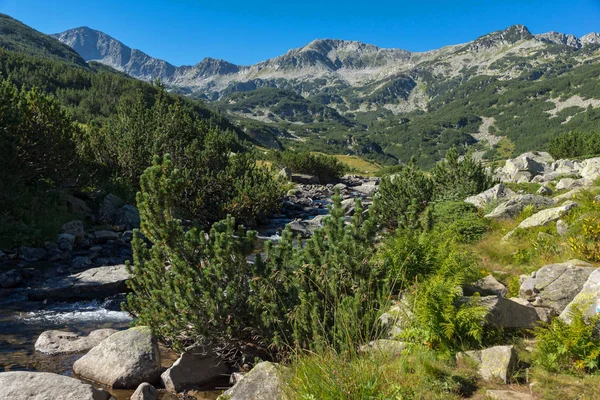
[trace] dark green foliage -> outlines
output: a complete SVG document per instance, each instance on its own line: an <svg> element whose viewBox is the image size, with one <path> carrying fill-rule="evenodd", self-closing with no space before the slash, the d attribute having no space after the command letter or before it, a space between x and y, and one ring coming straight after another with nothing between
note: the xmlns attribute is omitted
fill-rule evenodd
<svg viewBox="0 0 600 400"><path fill-rule="evenodd" d="M292 172L297 173L308 174L317 176L321 183L326 183L340 178L348 169L346 165L335 157L322 154L317 154L301 151L285 150L281 152L271 151L267 157L274 162L279 168L288 167Z"/></svg>
<svg viewBox="0 0 600 400"><path fill-rule="evenodd" d="M137 316L137 323L151 326L154 332L163 340L179 349L187 342L200 338L212 339L218 336L220 344L240 347L247 343L261 343L259 316L248 300L252 294L250 282L253 267L246 259L254 247L255 234L251 232L236 231L232 217L215 224L207 235L197 227L185 228L178 217L177 204L171 194L181 192L187 184L182 172L174 168L172 161L167 155L164 160L156 159L153 166L147 169L140 181L141 190L137 197L142 223L142 233L153 243L150 249L137 230L132 245L134 252L134 266L130 267L133 277L129 284L134 293L128 296L127 309Z"/></svg>
<svg viewBox="0 0 600 400"><path fill-rule="evenodd" d="M457 150L453 148L448 151L444 159L436 164L431 172L434 185L435 195L435 199L439 201L461 201L468 197L482 192L493 186L494 182L492 177L479 162L475 161L469 152L461 161Z"/></svg>
<svg viewBox="0 0 600 400"><path fill-rule="evenodd" d="M384 278L385 274L380 268L374 268L370 261L375 252L374 241L377 226L372 212L363 215L361 204L357 201L355 213L347 226L340 196L336 195L328 217L324 221L324 227L320 229L303 245L294 240L289 229L284 233L281 243L275 247L267 246L263 268L269 273L268 278L258 281L261 297L259 301L265 308L263 312L264 322L276 332L275 343L299 348L352 350L356 345L367 342L377 336L376 319L389 294L389 288Z"/></svg>
<svg viewBox="0 0 600 400"><path fill-rule="evenodd" d="M549 325L536 327L534 331L537 341L537 345L533 359L534 363L552 372L568 371L585 372L592 372L598 370L600 363L600 339L597 334L597 328L600 321L600 313L588 319L583 314L582 309L575 307L570 310L569 318L571 322L567 323L560 318L555 318Z"/></svg>
<svg viewBox="0 0 600 400"><path fill-rule="evenodd" d="M446 202L436 203L433 207L433 224L438 230L447 232L455 237L458 242L465 243L472 243L480 239L490 228L490 221L482 217L477 209L474 205L460 201L455 202Z"/></svg>
<svg viewBox="0 0 600 400"><path fill-rule="evenodd" d="M0 47L5 49L30 55L53 58L81 65L85 65L85 61L70 47L47 35L34 30L9 16L4 14L0 14Z"/></svg>
<svg viewBox="0 0 600 400"><path fill-rule="evenodd" d="M378 196L378 201L377 205L384 223L390 226L413 227L417 225L419 216L427 207L433 196L433 183L429 177L420 169L416 165L415 160L411 159L409 163L403 166L398 173L383 177L381 181Z"/></svg>
<svg viewBox="0 0 600 400"><path fill-rule="evenodd" d="M462 296L462 285L477 279L478 275L476 268L475 258L457 247L452 238L446 239L434 235L429 237L435 250L432 255L437 267L437 271L419 284L412 287L407 301L411 306L412 314L408 328L401 333L403 338L425 344L431 347L449 351L481 345L487 335L492 335L494 329L484 328L484 321L487 314L487 309L479 304L478 297L474 296L467 301Z"/></svg>
<svg viewBox="0 0 600 400"><path fill-rule="evenodd" d="M571 131L573 132L564 133L554 138L549 144L548 149L552 156L558 159L570 158L595 155L600 154L600 133L596 132L587 132Z"/></svg>
<svg viewBox="0 0 600 400"><path fill-rule="evenodd" d="M40 232L48 221L60 222L49 216L60 214L59 207L61 203L63 190L60 186L64 184L75 185L81 182L85 172L76 150L75 139L80 136L80 131L70 120L58 102L36 89L29 91L19 90L9 82L3 81L0 85L0 171L2 171L2 189L0 193L0 221L3 228L0 237L4 243L10 236L16 241L41 239Z"/></svg>

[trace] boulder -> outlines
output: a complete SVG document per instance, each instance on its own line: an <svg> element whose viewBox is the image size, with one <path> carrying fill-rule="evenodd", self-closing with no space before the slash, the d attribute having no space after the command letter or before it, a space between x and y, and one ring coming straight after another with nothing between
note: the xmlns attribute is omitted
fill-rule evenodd
<svg viewBox="0 0 600 400"><path fill-rule="evenodd" d="M77 333L53 330L43 332L38 338L34 346L36 351L50 355L74 353L78 353L86 351L94 347L108 337L117 332L115 329L99 329L92 331L88 336L82 336Z"/></svg>
<svg viewBox="0 0 600 400"><path fill-rule="evenodd" d="M469 197L464 201L471 204L482 210L491 204L499 204L504 202L516 196L516 193L510 189L506 188L501 182L495 186L485 191L474 196Z"/></svg>
<svg viewBox="0 0 600 400"><path fill-rule="evenodd" d="M551 188L547 186L541 186L537 191L536 193L540 195L547 196L553 195L552 194L553 192Z"/></svg>
<svg viewBox="0 0 600 400"><path fill-rule="evenodd" d="M564 220L560 219L558 221L557 219L556 226L557 232L559 236L565 236L568 232L568 225Z"/></svg>
<svg viewBox="0 0 600 400"><path fill-rule="evenodd" d="M343 183L337 183L333 188L334 190L338 190L341 191L347 189L347 185Z"/></svg>
<svg viewBox="0 0 600 400"><path fill-rule="evenodd" d="M115 217L115 224L125 226L125 230L131 230L140 228L140 217L138 209L132 205L126 205L120 208Z"/></svg>
<svg viewBox="0 0 600 400"><path fill-rule="evenodd" d="M547 307L553 309L556 313L560 314L582 289L591 274L595 269L592 265L582 261L576 260L571 260L564 263L552 264L543 267L522 282L519 293L520 297L539 306Z"/></svg>
<svg viewBox="0 0 600 400"><path fill-rule="evenodd" d="M486 398L493 400L535 400L531 395L526 393L518 392L511 390L486 390Z"/></svg>
<svg viewBox="0 0 600 400"><path fill-rule="evenodd" d="M558 204L566 200L571 200L578 194L584 190L584 188L583 187L579 187L573 189L566 193L553 197L557 204Z"/></svg>
<svg viewBox="0 0 600 400"><path fill-rule="evenodd" d="M562 190L567 189L569 190L577 187L581 187L585 186L585 182L584 179L562 178L556 185L556 190Z"/></svg>
<svg viewBox="0 0 600 400"><path fill-rule="evenodd" d="M528 218L522 221L517 227L517 229L526 229L534 227L543 226L555 221L556 221L568 213L572 209L579 206L577 202L567 201L563 205L556 207L551 208L540 211ZM511 236L514 232L514 229L504 237L505 239Z"/></svg>
<svg viewBox="0 0 600 400"><path fill-rule="evenodd" d="M11 371L0 373L0 398L14 400L41 400L50 399L73 400L107 400L111 398L111 394L104 390L96 388L91 385L67 376L44 372Z"/></svg>
<svg viewBox="0 0 600 400"><path fill-rule="evenodd" d="M204 385L214 381L229 373L229 369L217 355L210 349L206 349L199 347L195 347L185 351L175 363L161 375L162 382L168 391L179 393L188 390L195 389L199 389Z"/></svg>
<svg viewBox="0 0 600 400"><path fill-rule="evenodd" d="M23 277L20 272L15 269L13 269L0 274L0 288L12 288L17 287L23 283Z"/></svg>
<svg viewBox="0 0 600 400"><path fill-rule="evenodd" d="M550 165L555 161L550 154L545 152L529 152L521 155L514 159L507 160L504 167L496 171L496 175L500 178L501 181L508 182L530 181L532 177L542 174L545 172L550 171Z"/></svg>
<svg viewBox="0 0 600 400"><path fill-rule="evenodd" d="M511 219L517 217L523 210L527 206L531 205L536 209L552 206L556 204L553 199L539 195L529 194L518 195L501 204L484 217L492 219Z"/></svg>
<svg viewBox="0 0 600 400"><path fill-rule="evenodd" d="M347 198L349 199L342 200L341 203L342 208L344 209L345 215L352 215L354 211L355 207L355 199L353 198Z"/></svg>
<svg viewBox="0 0 600 400"><path fill-rule="evenodd" d="M370 181L361 185L353 187L352 190L360 193L366 196L373 196L376 191L378 186L376 181Z"/></svg>
<svg viewBox="0 0 600 400"><path fill-rule="evenodd" d="M302 174L295 173L291 174L291 181L295 183L306 184L319 184L320 182L318 177L313 175L303 174Z"/></svg>
<svg viewBox="0 0 600 400"><path fill-rule="evenodd" d="M67 209L74 214L89 215L93 212L92 211L85 201L72 195L68 195L65 200L67 205Z"/></svg>
<svg viewBox="0 0 600 400"><path fill-rule="evenodd" d="M94 234L97 243L105 243L110 240L117 240L120 238L118 233L113 231L105 230L95 231Z"/></svg>
<svg viewBox="0 0 600 400"><path fill-rule="evenodd" d="M83 378L117 389L136 389L142 382L154 382L159 378L161 369L160 356L158 345L149 328L142 326L115 333L107 338L74 363L73 372Z"/></svg>
<svg viewBox="0 0 600 400"><path fill-rule="evenodd" d="M579 173L585 181L592 182L600 177L600 157L595 158L587 159L582 162L582 167L579 171Z"/></svg>
<svg viewBox="0 0 600 400"><path fill-rule="evenodd" d="M101 221L110 224L114 223L118 211L124 204L123 200L117 196L112 194L108 194L104 199L101 205L100 209L98 213Z"/></svg>
<svg viewBox="0 0 600 400"><path fill-rule="evenodd" d="M58 235L57 240L57 245L60 250L65 251L71 251L75 242L76 237L74 235L67 233L63 233Z"/></svg>
<svg viewBox="0 0 600 400"><path fill-rule="evenodd" d="M492 379L500 379L507 384L517 366L517 356L513 346L497 346L481 350L463 352L458 354L458 359L469 358L478 364L478 371L482 378L487 380Z"/></svg>
<svg viewBox="0 0 600 400"><path fill-rule="evenodd" d="M65 277L59 277L46 280L44 286L35 289L28 292L29 299L38 301L48 299L62 300L77 299L98 299L108 297L128 291L126 283L130 277L130 275L125 265L120 265L106 266L89 269L85 271Z"/></svg>
<svg viewBox="0 0 600 400"><path fill-rule="evenodd" d="M582 310L585 317L591 317L597 314L597 309L600 299L600 269L595 269L588 277L588 278L579 292L560 314L560 318L569 323L571 322L571 311L576 306Z"/></svg>
<svg viewBox="0 0 600 400"><path fill-rule="evenodd" d="M468 296L478 293L483 296L492 295L498 295L504 297L506 297L508 290L506 287L490 274L485 277L478 280L471 285L466 286L463 290L464 294Z"/></svg>
<svg viewBox="0 0 600 400"><path fill-rule="evenodd" d="M70 234L74 236L77 243L81 242L84 238L85 233L83 223L80 221L76 220L72 221L66 223L61 226L61 232L66 234Z"/></svg>
<svg viewBox="0 0 600 400"><path fill-rule="evenodd" d="M130 398L130 400L156 400L158 397L158 393L156 389L150 384L146 382L140 384L136 390Z"/></svg>
<svg viewBox="0 0 600 400"><path fill-rule="evenodd" d="M486 324L491 326L509 329L530 329L534 327L537 322L539 322L539 317L533 306L526 306L500 296L485 296L480 299L482 306L486 307L489 311L486 317Z"/></svg>
<svg viewBox="0 0 600 400"><path fill-rule="evenodd" d="M237 383L221 395L217 400L271 400L284 398L284 393L281 378L281 367L277 364L269 362L262 362L258 364Z"/></svg>
<svg viewBox="0 0 600 400"><path fill-rule="evenodd" d="M39 261L43 259L47 256L47 250L43 248L36 248L21 246L19 249L19 257L23 260L29 262L34 262Z"/></svg>

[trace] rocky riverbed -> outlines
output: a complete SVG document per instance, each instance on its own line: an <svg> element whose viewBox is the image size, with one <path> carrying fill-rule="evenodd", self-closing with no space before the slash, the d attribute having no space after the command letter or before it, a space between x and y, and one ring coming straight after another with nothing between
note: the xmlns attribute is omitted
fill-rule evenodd
<svg viewBox="0 0 600 400"><path fill-rule="evenodd" d="M126 330L134 319L119 307L125 296L128 273L124 264L132 258L131 245L132 229L139 226L139 216L134 206L124 204L118 197L109 194L91 218L96 224L89 228L89 213L86 225L80 221L72 221L64 225L56 241L46 242L43 247L22 247L0 250L0 371L28 371L49 372L69 376L73 376L73 365L85 353L44 354L33 347L42 333L51 330L71 332L75 335L85 336L98 329ZM261 240L277 241L286 225L290 226L295 233L306 238L319 227L336 190L340 191L348 216L353 212L354 197L361 197L367 205L378 185L378 179L347 176L335 183L325 185L306 183L305 177L292 177L299 183L284 196L280 211L262 220L256 229ZM168 368L178 356L161 347L162 370ZM195 398L215 399L220 391L196 392ZM132 390L110 390L115 397L125 399L131 396ZM83 200L72 198L68 200L87 212L91 212ZM227 379L218 382L220 388L226 388L228 383Z"/></svg>

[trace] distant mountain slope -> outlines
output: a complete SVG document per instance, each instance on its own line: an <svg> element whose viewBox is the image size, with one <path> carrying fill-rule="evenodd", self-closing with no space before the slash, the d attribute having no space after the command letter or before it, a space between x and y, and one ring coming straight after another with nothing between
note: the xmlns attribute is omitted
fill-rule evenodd
<svg viewBox="0 0 600 400"><path fill-rule="evenodd" d="M210 101L241 125L268 124L268 131L280 132L280 136L288 146L340 153L358 154L383 162L396 159L405 160L415 154L423 165L431 165L450 146L474 146L479 155L494 159L500 152L541 150L549 139L563 131L574 129L597 129L600 123L600 34L591 33L581 37L555 32L533 35L524 25L516 25L480 37L470 42L421 53L416 53L398 49L385 49L359 42L333 39L319 39L277 57L249 66L241 66L209 58L193 66L176 67L131 48L99 32L80 27L54 36L77 49L87 60L95 60L144 80L159 79L174 91Z"/></svg>
<svg viewBox="0 0 600 400"><path fill-rule="evenodd" d="M64 44L57 40L35 30L5 14L0 14L0 47L9 50L31 55L47 57L58 59L74 63L80 65L85 65L85 60L75 51L71 47Z"/></svg>

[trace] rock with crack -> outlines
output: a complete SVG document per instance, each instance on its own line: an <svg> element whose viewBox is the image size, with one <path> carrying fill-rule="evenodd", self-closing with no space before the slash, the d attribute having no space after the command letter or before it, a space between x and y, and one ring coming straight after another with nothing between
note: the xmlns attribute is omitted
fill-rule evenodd
<svg viewBox="0 0 600 400"><path fill-rule="evenodd" d="M532 329L539 321L539 316L533 307L526 306L500 296L485 296L480 298L480 302L482 306L486 307L489 311L486 317L486 324L491 326L508 329Z"/></svg>
<svg viewBox="0 0 600 400"><path fill-rule="evenodd" d="M104 390L96 388L89 384L67 376L44 372L9 371L0 373L0 399L21 400L38 400L50 399L73 400L107 400L112 398L111 394Z"/></svg>
<svg viewBox="0 0 600 400"><path fill-rule="evenodd" d="M38 301L48 299L62 300L77 299L100 299L126 292L128 289L126 284L130 277L125 264L120 265L106 266L89 269L85 271L65 277L60 277L48 280L43 287L34 289L28 292L29 299Z"/></svg>
<svg viewBox="0 0 600 400"><path fill-rule="evenodd" d="M156 388L150 384L146 382L140 384L136 390L130 398L130 400L155 400L159 397Z"/></svg>
<svg viewBox="0 0 600 400"><path fill-rule="evenodd" d="M91 381L100 383L114 389L135 389L142 383L147 382L152 383L157 381L160 375L161 364L158 345L149 328L141 326L115 333L103 341L74 363L73 368L74 374Z"/></svg>
<svg viewBox="0 0 600 400"><path fill-rule="evenodd" d="M517 366L517 356L513 346L497 346L481 350L463 352L457 355L458 361L467 358L478 364L478 371L482 378L486 380L493 379L501 379L504 383L508 382L515 371Z"/></svg>
<svg viewBox="0 0 600 400"><path fill-rule="evenodd" d="M258 364L237 383L232 387L219 396L218 400L265 400L284 399L284 394L281 375L283 371L280 365L269 362L262 362Z"/></svg>
<svg viewBox="0 0 600 400"><path fill-rule="evenodd" d="M556 313L560 314L582 289L589 277L595 269L591 264L578 260L571 260L564 263L553 264L545 266L541 268L523 281L519 291L519 296L535 305L553 309Z"/></svg>
<svg viewBox="0 0 600 400"><path fill-rule="evenodd" d="M77 333L53 330L43 332L38 338L34 346L36 351L50 355L74 353L78 353L86 351L94 347L108 337L117 332L115 329L99 329L91 332L86 336L82 336Z"/></svg>
<svg viewBox="0 0 600 400"><path fill-rule="evenodd" d="M535 400L531 395L526 393L518 392L511 390L486 390L486 397L491 400Z"/></svg>

